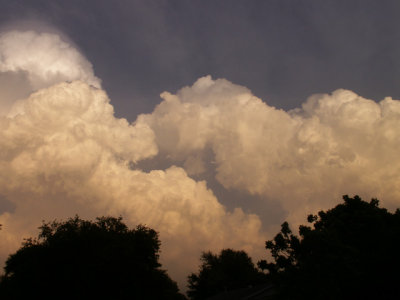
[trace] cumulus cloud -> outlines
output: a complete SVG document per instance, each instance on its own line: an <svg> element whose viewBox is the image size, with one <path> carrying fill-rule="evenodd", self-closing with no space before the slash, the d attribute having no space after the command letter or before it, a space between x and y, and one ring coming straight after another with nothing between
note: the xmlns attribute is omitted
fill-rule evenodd
<svg viewBox="0 0 400 300"><path fill-rule="evenodd" d="M116 119L113 115L113 110L105 93L80 81L63 83L38 91L22 102L23 113L0 119L0 189L2 198L9 200L15 208L0 215L0 221L4 226L2 233L7 248L3 250L3 257L18 246L22 237L33 233L42 219L67 218L77 213L84 217L92 218L101 215L122 215L129 224L145 223L159 231L163 245L163 261L173 276L183 284L188 273L194 270L201 251L208 249L216 251L224 247L243 248L252 253L262 250L263 238L260 234L261 222L257 216L246 214L239 208L229 212L221 205L204 181L197 182L189 177L183 169L173 166L165 170L156 170L145 172L135 168L135 162L154 156L158 150L152 128L139 120L134 124L130 124L124 119Z"/></svg>
<svg viewBox="0 0 400 300"><path fill-rule="evenodd" d="M99 88L101 85L101 80L94 75L91 63L75 48L68 43L62 40L59 35L52 33L29 31L21 31L14 30L0 33L0 113L4 115L10 111L11 107L15 100L25 98L33 91L50 86L56 83L66 81L80 80Z"/></svg>
<svg viewBox="0 0 400 300"><path fill-rule="evenodd" d="M400 101L387 98L378 103L346 90L338 90L330 94L311 96L300 108L290 111L277 110L253 95L250 90L223 79L214 80L209 76L201 78L189 87L184 87L175 94L162 92L163 100L151 114L140 114L133 124L114 117L113 109L90 64L77 50L54 34L13 31L0 35L0 220L3 225L0 253L2 260L19 246L23 237L34 235L41 220L70 217L77 213L84 218L93 218L100 215L122 215L130 225L143 223L159 230L162 243L162 261L172 276L185 286L185 276L196 268L202 250L218 251L227 247L246 250L256 259L262 257L264 241L274 234L279 224L276 220L277 208L271 202L278 203L293 225L303 222L306 215L335 205L343 194L359 194L365 198L378 197L386 207L394 208L400 205L400 164L397 153L400 146ZM248 197L240 203L229 204L229 199L224 199L225 207L210 188L217 183L227 191L236 190ZM251 206L269 208L252 214L246 209ZM27 98L15 104L15 99Z"/></svg>
<svg viewBox="0 0 400 300"><path fill-rule="evenodd" d="M183 88L175 95L168 93L162 93L163 102L157 106L152 114L138 116L140 121L148 124L154 130L159 151L174 163L183 165L190 174L198 175L212 168L216 173L216 178L225 188L243 190L265 198L278 200L289 215L289 219L296 223L303 221L306 214L334 205L345 194L359 193L365 197L379 197L389 207L397 207L400 203L400 189L398 185L400 177L400 164L397 158L397 150L400 145L400 102L389 98L378 103L361 97L348 90L338 90L329 95L313 95L298 109L287 112L269 106L253 95L247 88L233 84L224 79L212 80L210 76L199 79L193 86ZM203 154L210 151L214 154L205 160Z"/></svg>

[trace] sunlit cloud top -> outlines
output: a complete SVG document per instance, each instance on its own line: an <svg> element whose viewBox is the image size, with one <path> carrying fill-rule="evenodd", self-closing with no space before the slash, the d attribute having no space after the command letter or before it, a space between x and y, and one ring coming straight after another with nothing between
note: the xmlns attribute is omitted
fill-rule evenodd
<svg viewBox="0 0 400 300"><path fill-rule="evenodd" d="M0 85L1 89L0 94L0 113L6 114L10 109L14 101L22 97L27 97L30 92L49 86L58 82L80 80L85 82L97 88L101 88L101 80L94 75L92 65L79 51L69 44L61 39L57 34L43 32L39 33L34 31L18 31L17 30L0 33L0 75L2 78Z"/></svg>

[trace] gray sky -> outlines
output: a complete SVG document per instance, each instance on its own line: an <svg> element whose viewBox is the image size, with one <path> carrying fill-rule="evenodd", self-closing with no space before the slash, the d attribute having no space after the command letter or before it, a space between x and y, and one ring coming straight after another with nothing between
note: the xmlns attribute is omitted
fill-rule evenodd
<svg viewBox="0 0 400 300"><path fill-rule="evenodd" d="M0 26L13 26L32 27L33 22L39 22L63 32L78 46L94 66L95 74L103 80L103 86L109 94L118 115L133 121L138 113L153 111L154 105L161 101L159 94L165 90L173 92L186 85L190 85L199 77L210 74L214 78L225 78L237 84L244 85L269 104L286 110L297 107L310 95L316 93L328 93L338 88L350 89L364 97L379 100L389 95L396 99L400 98L399 74L400 30L398 24L400 1L337 1L270 0L266 1L116 1L96 0L81 1L17 0L0 0Z"/></svg>

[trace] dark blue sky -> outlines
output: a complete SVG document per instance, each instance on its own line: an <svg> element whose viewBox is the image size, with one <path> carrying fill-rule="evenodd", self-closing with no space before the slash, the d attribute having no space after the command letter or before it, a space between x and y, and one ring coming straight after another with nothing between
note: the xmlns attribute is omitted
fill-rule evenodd
<svg viewBox="0 0 400 300"><path fill-rule="evenodd" d="M173 92L186 85L191 85L197 78L209 74L214 78L224 78L247 87L256 95L271 105L287 110L299 106L312 93L328 93L338 88L350 89L365 97L379 100L388 95L400 100L400 68L398 56L400 51L399 1L341 0L308 1L298 0L229 1L157 1L89 0L85 1L25 0L0 0L0 27L12 27L35 28L37 22L60 30L74 42L94 65L95 74L103 80L103 86L109 94L117 114L133 121L138 113L151 111L160 100L159 95L164 89Z"/></svg>

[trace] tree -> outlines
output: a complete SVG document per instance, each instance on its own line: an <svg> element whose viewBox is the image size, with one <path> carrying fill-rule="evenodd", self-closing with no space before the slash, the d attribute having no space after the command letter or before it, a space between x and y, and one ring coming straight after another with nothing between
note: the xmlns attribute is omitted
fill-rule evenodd
<svg viewBox="0 0 400 300"><path fill-rule="evenodd" d="M265 282L265 274L258 270L254 265L250 257L243 251L237 251L230 249L223 249L219 255L216 255L210 252L206 252L201 255L201 259L202 263L198 274L191 273L188 277L188 296L194 300L206 298L224 291L228 291L248 286Z"/></svg>
<svg viewBox="0 0 400 300"><path fill-rule="evenodd" d="M130 229L122 222L122 218L104 217L98 218L94 221L84 221L77 216L64 222L53 221L42 225L38 237L28 239L17 252L9 256L5 266L5 275L0 283L0 296L9 299L22 299L28 297L39 298L59 298L50 291L59 291L61 297L76 299L92 299L96 297L108 299L184 299L183 295L179 294L176 283L172 281L164 270L160 269L159 257L160 245L157 232L147 227L140 225L134 229Z"/></svg>
<svg viewBox="0 0 400 300"><path fill-rule="evenodd" d="M400 299L400 289L398 288L400 264L400 213L398 209L394 214L380 207L378 199L372 199L369 203L356 196L352 198L344 196L344 202L327 211L321 211L316 215L309 215L308 220L313 226L300 226L299 230L300 238L293 234L286 222L282 224L281 232L276 235L274 239L266 242L266 248L270 251L274 262L261 261L258 263L259 267L269 270L270 276L278 287L280 298L285 299Z"/></svg>

